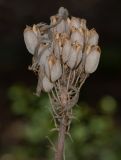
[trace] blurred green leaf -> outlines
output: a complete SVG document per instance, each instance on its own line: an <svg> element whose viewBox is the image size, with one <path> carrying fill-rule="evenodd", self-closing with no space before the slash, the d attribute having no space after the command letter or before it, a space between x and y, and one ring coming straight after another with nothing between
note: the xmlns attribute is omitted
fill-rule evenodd
<svg viewBox="0 0 121 160"><path fill-rule="evenodd" d="M73 142L68 138L66 142L65 150L66 154L66 159L73 160L73 159L80 160L95 160L93 159L100 160L120 160L121 158L120 147L121 149L121 128L116 126L115 123L114 114L116 113L117 105L117 101L113 97L109 96L104 96L99 102L99 104L101 111L97 108L90 106L85 102L81 103L74 108L74 118L72 122L71 129L71 134ZM15 160L35 160L42 159L41 157L43 154L44 159L53 159L53 150L50 150L51 146L48 140L48 144L47 142L46 136L49 136L52 140L54 144L56 136L57 139L57 135L49 131L53 128L54 123L52 119L52 116L50 112L51 108L49 100L47 94L42 94L41 97L37 97L25 86L16 85L11 87L8 94L11 101L11 107L14 114L18 115L22 115L26 120L25 128L24 133L24 140L27 145L19 146L19 143L14 149L14 151L10 149L10 153L14 156Z"/></svg>
<svg viewBox="0 0 121 160"><path fill-rule="evenodd" d="M110 114L115 112L117 107L117 102L113 97L109 96L105 96L105 97L101 99L99 103L101 108L102 112L107 113L109 113Z"/></svg>

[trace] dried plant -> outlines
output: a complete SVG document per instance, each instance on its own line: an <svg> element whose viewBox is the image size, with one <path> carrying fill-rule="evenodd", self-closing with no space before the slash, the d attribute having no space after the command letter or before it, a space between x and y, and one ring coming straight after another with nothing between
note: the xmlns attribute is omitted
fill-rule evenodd
<svg viewBox="0 0 121 160"><path fill-rule="evenodd" d="M63 152L65 137L66 134L69 134L69 130L71 122L73 116L72 113L72 109L78 101L79 97L79 93L81 88L88 76L96 70L98 66L101 52L98 45L98 41L99 37L97 33L94 29L89 30L86 25L86 20L74 17L69 18L67 9L61 7L56 15L50 17L50 25L43 23L36 24L31 27L27 26L24 31L24 40L27 48L29 52L33 55L32 64L29 69L37 73L38 78L38 82L36 92L37 95L40 96L41 91L47 92L49 96L56 128L58 129L58 139L56 147L55 156L55 160L61 160L63 156Z"/></svg>

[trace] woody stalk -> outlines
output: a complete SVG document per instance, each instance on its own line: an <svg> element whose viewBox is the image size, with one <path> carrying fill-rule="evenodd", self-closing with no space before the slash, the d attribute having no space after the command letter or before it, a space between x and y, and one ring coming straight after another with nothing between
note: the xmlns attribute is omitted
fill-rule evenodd
<svg viewBox="0 0 121 160"><path fill-rule="evenodd" d="M37 74L38 82L36 91L36 95L40 96L41 91L47 92L49 96L50 102L52 107L52 111L56 127L58 130L58 138L56 146L55 156L55 160L63 160L63 154L65 138L66 134L68 134L72 118L72 110L75 105L78 101L79 97L79 93L82 86L87 78L91 73L95 72L98 66L101 52L100 48L98 44L99 35L97 33L95 29L89 30L86 25L86 20L74 17L69 18L68 12L66 8L61 7L56 15L50 17L50 25L43 23L34 24L33 26L26 26L24 33L24 38L25 44L28 50L33 56L32 61L32 65L28 68L33 71Z"/></svg>

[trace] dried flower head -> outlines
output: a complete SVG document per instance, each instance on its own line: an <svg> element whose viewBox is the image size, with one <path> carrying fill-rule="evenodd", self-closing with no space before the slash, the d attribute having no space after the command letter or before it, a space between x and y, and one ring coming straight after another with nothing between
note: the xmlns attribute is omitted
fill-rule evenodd
<svg viewBox="0 0 121 160"><path fill-rule="evenodd" d="M86 24L86 20L74 17L68 18L68 12L65 8L61 7L56 15L50 17L51 21L49 25L43 23L35 24L31 27L26 27L24 31L24 38L26 46L28 50L33 56L33 61L32 66L28 68L37 73L38 75L37 95L40 95L41 91L42 90L48 93L50 98L54 116L55 118L56 125L59 125L63 120L66 127L66 132L69 130L70 120L72 116L72 112L71 111L73 106L77 103L79 96L80 89L88 76L96 70L98 66L100 57L101 51L98 45L99 34L93 29L89 30Z"/></svg>

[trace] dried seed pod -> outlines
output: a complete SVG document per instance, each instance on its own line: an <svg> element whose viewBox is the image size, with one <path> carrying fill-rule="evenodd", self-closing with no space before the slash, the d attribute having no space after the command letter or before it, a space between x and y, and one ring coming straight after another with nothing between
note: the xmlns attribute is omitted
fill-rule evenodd
<svg viewBox="0 0 121 160"><path fill-rule="evenodd" d="M55 63L52 68L51 73L51 81L54 82L60 78L62 74L62 69L61 65L60 60L57 59Z"/></svg>
<svg viewBox="0 0 121 160"><path fill-rule="evenodd" d="M54 47L54 53L57 58L60 59L61 52L62 48L60 45L61 42L57 40L55 40Z"/></svg>
<svg viewBox="0 0 121 160"><path fill-rule="evenodd" d="M61 22L54 28L56 28L56 32L61 33L67 32L68 34L69 30L68 24L66 20L61 20Z"/></svg>
<svg viewBox="0 0 121 160"><path fill-rule="evenodd" d="M63 7L60 7L58 11L58 16L64 18L65 20L68 16L68 14L69 14L67 9Z"/></svg>
<svg viewBox="0 0 121 160"><path fill-rule="evenodd" d="M68 59L70 53L71 45L71 41L67 39L66 38L62 51L62 57L63 63L66 63Z"/></svg>
<svg viewBox="0 0 121 160"><path fill-rule="evenodd" d="M86 56L91 52L92 46L90 45L86 45L85 48L84 53Z"/></svg>
<svg viewBox="0 0 121 160"><path fill-rule="evenodd" d="M34 24L32 28L33 31L36 35L37 37L40 33L40 31L37 25Z"/></svg>
<svg viewBox="0 0 121 160"><path fill-rule="evenodd" d="M71 23L70 21L71 28L74 28L79 29L80 27L80 19L75 17L72 17L71 19Z"/></svg>
<svg viewBox="0 0 121 160"><path fill-rule="evenodd" d="M43 51L41 47L43 47L43 45L40 45L40 53L37 53L40 55L39 64L41 66L45 66L46 61L47 57L49 57L50 54L51 56L52 50L53 49L46 46L43 48ZM38 50L38 52L39 52L39 51Z"/></svg>
<svg viewBox="0 0 121 160"><path fill-rule="evenodd" d="M86 20L84 19L80 19L80 25L81 29L86 30L87 26L86 28Z"/></svg>
<svg viewBox="0 0 121 160"><path fill-rule="evenodd" d="M78 53L77 59L76 68L78 66L82 59L82 51L83 47L81 45Z"/></svg>
<svg viewBox="0 0 121 160"><path fill-rule="evenodd" d="M77 62L79 65L79 61L80 63L82 56L81 47L78 43L74 43L76 44L73 44L71 48L69 57L67 63L68 66L72 69L77 66Z"/></svg>
<svg viewBox="0 0 121 160"><path fill-rule="evenodd" d="M89 28L88 30L87 27L84 31L85 43L86 44L88 45L88 41L90 34Z"/></svg>
<svg viewBox="0 0 121 160"><path fill-rule="evenodd" d="M99 47L100 46L93 46L91 49L91 51L87 56L85 64L85 72L87 73L91 73L95 72L98 66L100 58L101 51Z"/></svg>
<svg viewBox="0 0 121 160"><path fill-rule="evenodd" d="M44 91L47 92L49 92L53 87L54 86L53 83L52 84L46 76L45 76L42 81Z"/></svg>
<svg viewBox="0 0 121 160"><path fill-rule="evenodd" d="M44 69L43 68L39 68L38 75L38 81L36 91L36 95L40 96L38 95L40 95L42 90L43 90L43 86L42 81L45 76Z"/></svg>
<svg viewBox="0 0 121 160"><path fill-rule="evenodd" d="M51 56L53 55L51 55L46 58L45 67L45 73L49 80L51 79L51 73L52 65L51 61L49 61Z"/></svg>
<svg viewBox="0 0 121 160"><path fill-rule="evenodd" d="M62 74L62 70L60 60L56 58L54 54L53 53L50 57L49 55L48 61L50 73L51 81L53 82L60 78L61 74Z"/></svg>
<svg viewBox="0 0 121 160"><path fill-rule="evenodd" d="M50 25L55 25L57 22L57 16L51 16L50 19L51 22Z"/></svg>
<svg viewBox="0 0 121 160"><path fill-rule="evenodd" d="M24 33L24 38L25 44L28 50L31 54L34 54L36 48L38 44L38 39L36 35L32 29L32 28L27 26L25 29L23 35Z"/></svg>
<svg viewBox="0 0 121 160"><path fill-rule="evenodd" d="M47 62L46 60L45 69L46 74L51 81L53 82L60 78L61 74L62 74L62 70L60 60L56 58L54 54L53 54L49 56Z"/></svg>
<svg viewBox="0 0 121 160"><path fill-rule="evenodd" d="M83 47L84 41L84 34L82 30L80 30L80 31L76 29L77 30L73 30L71 36L71 41L72 43L77 42L81 44Z"/></svg>
<svg viewBox="0 0 121 160"><path fill-rule="evenodd" d="M88 45L97 45L98 43L99 36L96 31L95 29L92 29L88 32L91 32L89 34L88 43L87 41Z"/></svg>

